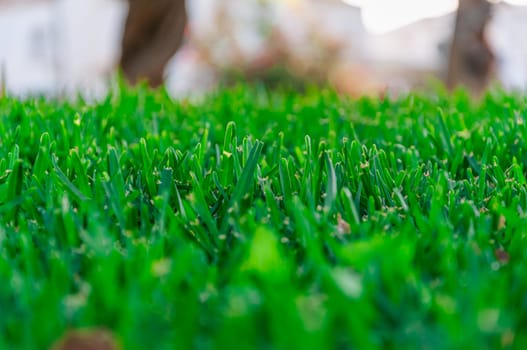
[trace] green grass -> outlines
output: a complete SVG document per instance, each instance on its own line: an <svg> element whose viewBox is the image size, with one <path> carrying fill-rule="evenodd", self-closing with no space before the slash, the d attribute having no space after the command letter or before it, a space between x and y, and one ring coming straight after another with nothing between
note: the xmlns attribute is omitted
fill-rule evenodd
<svg viewBox="0 0 527 350"><path fill-rule="evenodd" d="M198 103L173 101L162 91L120 89L98 104L59 102L36 98L23 101L7 97L0 98L0 349L46 349L69 328L102 326L112 329L126 349L255 349L474 349L527 347L527 149L526 98L495 92L476 102L462 92L424 96L414 94L396 99L342 99L331 91L311 89L301 95L285 91L270 92L258 87L243 86L217 92Z"/></svg>

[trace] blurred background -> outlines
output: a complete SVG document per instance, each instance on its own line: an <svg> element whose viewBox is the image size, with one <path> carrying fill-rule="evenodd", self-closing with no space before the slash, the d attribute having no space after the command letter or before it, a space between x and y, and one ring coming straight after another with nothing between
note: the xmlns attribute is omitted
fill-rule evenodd
<svg viewBox="0 0 527 350"><path fill-rule="evenodd" d="M527 42L522 40L523 30L527 30L527 1L441 0L186 0L31 0L0 0L0 88L16 95L43 94L53 96L71 96L80 93L88 97L100 97L104 95L119 66L131 83L146 79L154 87L164 82L175 97L198 96L212 89L220 83L242 77L274 83L288 81L298 84L310 82L331 84L342 93L352 95L398 93L425 86L431 78L442 80L449 86L465 85L477 95L489 84L500 84L509 89L523 90L527 85Z"/></svg>

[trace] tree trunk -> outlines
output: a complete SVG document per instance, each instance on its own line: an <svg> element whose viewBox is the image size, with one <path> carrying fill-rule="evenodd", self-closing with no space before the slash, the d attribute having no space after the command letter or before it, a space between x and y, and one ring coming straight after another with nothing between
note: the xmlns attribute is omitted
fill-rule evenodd
<svg viewBox="0 0 527 350"><path fill-rule="evenodd" d="M447 84L449 88L453 88L459 85L462 85L470 89L473 93L478 94L484 91L492 76L495 58L485 36L485 28L491 16L491 4L485 0L461 0L458 9L453 40L450 49L449 65L448 69Z"/></svg>
<svg viewBox="0 0 527 350"><path fill-rule="evenodd" d="M156 87L162 84L165 66L181 45L187 20L185 0L129 0L129 10L122 41L120 66L126 78L132 83L136 83L141 80L146 80L151 86Z"/></svg>

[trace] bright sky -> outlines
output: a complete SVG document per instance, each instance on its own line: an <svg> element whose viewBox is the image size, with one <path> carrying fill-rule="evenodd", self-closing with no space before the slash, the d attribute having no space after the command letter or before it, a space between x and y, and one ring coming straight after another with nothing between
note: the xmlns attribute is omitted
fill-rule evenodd
<svg viewBox="0 0 527 350"><path fill-rule="evenodd" d="M458 0L401 0L397 1L389 0L341 0L347 3L362 8L362 15L365 27L371 32L381 34L395 29L421 19L441 16L453 11L458 7ZM508 0L504 2L515 5L527 5L527 0ZM499 0L495 0L492 2L499 2Z"/></svg>

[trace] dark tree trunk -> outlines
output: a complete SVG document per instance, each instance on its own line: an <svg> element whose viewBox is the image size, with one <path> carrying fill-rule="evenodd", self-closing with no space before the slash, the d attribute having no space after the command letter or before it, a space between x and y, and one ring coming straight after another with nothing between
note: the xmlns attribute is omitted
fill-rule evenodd
<svg viewBox="0 0 527 350"><path fill-rule="evenodd" d="M126 78L132 83L136 83L141 80L146 80L152 87L162 85L165 66L181 45L187 21L187 17L185 5L185 0L129 0L129 10L122 41L120 66Z"/></svg>
<svg viewBox="0 0 527 350"><path fill-rule="evenodd" d="M466 86L474 93L479 94L485 89L491 78L493 70L495 58L485 36L485 29L491 16L491 4L485 0L461 0L457 14L453 39L450 49L449 65L448 69L447 84L450 89L460 85Z"/></svg>

